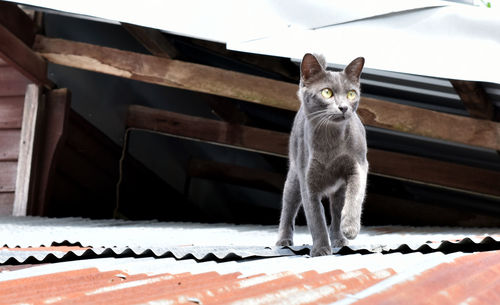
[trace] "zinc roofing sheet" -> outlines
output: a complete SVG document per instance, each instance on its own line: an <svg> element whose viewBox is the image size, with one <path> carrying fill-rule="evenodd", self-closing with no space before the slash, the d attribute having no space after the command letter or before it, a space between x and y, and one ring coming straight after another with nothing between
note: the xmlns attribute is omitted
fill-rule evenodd
<svg viewBox="0 0 500 305"><path fill-rule="evenodd" d="M94 220L79 218L0 217L0 247L0 264L65 260L77 257L85 258L98 257L173 257L178 259L193 258L199 260L224 260L263 257L292 256L298 254L308 254L312 239L306 227L296 227L295 247L274 247L277 230L277 226L218 224L180 223L148 221ZM364 227L358 237L347 247L333 249L334 253L353 253L400 252L405 253L419 251L424 253L438 251L448 253L460 251L470 251L500 249L500 228L477 228L473 229L433 227L416 228L412 227L383 226L381 227ZM74 245L79 247L55 247L62 245ZM16 247L27 248L19 252Z"/></svg>
<svg viewBox="0 0 500 305"><path fill-rule="evenodd" d="M0 273L0 304L7 304L314 304L461 304L496 304L500 299L500 251L477 253L460 253L446 254L439 252L429 254L411 253L334 255L322 257L297 256L226 262L197 262L193 260L178 260L171 258L154 259L150 258L105 258L50 264Z"/></svg>

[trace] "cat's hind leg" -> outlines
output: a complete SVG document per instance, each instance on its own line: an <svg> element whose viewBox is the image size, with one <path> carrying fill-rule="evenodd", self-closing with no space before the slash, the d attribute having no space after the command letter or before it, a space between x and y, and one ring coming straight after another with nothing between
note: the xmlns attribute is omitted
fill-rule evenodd
<svg viewBox="0 0 500 305"><path fill-rule="evenodd" d="M329 200L331 217L331 223L329 227L329 235L332 248L338 247L342 247L348 245L348 240L344 236L340 229L341 219L341 215L345 200L345 196L346 188L344 184L337 190L329 196Z"/></svg>
<svg viewBox="0 0 500 305"><path fill-rule="evenodd" d="M295 219L300 206L301 201L300 186L297 174L295 172L291 167L288 172L286 181L284 187L282 203L281 215L280 219L277 246L289 246L293 245L293 237L295 226Z"/></svg>

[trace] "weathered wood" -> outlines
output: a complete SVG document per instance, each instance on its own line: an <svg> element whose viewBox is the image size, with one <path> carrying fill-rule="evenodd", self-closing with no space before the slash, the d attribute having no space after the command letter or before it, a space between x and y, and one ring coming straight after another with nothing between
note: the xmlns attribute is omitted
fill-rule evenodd
<svg viewBox="0 0 500 305"><path fill-rule="evenodd" d="M51 62L63 65L103 73L156 84L229 97L284 109L295 110L299 107L296 95L297 85L207 66L141 54L83 43L37 36L34 47L37 52Z"/></svg>
<svg viewBox="0 0 500 305"><path fill-rule="evenodd" d="M201 178L249 187L260 189L273 192L282 192L285 180L285 176L281 174L259 169L257 169L212 161L193 159L188 164L187 174L191 177Z"/></svg>
<svg viewBox="0 0 500 305"><path fill-rule="evenodd" d="M15 161L1 161L0 164L0 193L3 192L14 192L16 188L16 177L17 167L18 163Z"/></svg>
<svg viewBox="0 0 500 305"><path fill-rule="evenodd" d="M150 130L178 137L254 151L285 157L288 153L288 134L284 133L233 124L207 119L185 115L133 105L129 107L129 115L127 121L128 127ZM414 181L431 185L472 192L500 196L500 172L483 169L420 157L373 149L369 149L368 156L371 173L399 179Z"/></svg>
<svg viewBox="0 0 500 305"><path fill-rule="evenodd" d="M13 213L16 216L22 216L27 215L28 209L30 204L29 200L30 192L32 192L35 184L36 174L36 159L38 152L38 148L39 134L41 123L43 116L44 103L41 96L41 90L36 84L29 85L26 93L21 132L21 138L19 151L18 168L16 180L16 189Z"/></svg>
<svg viewBox="0 0 500 305"><path fill-rule="evenodd" d="M9 192L5 193L0 193L0 216L7 216L12 215L14 197L14 193L12 192Z"/></svg>
<svg viewBox="0 0 500 305"><path fill-rule="evenodd" d="M297 110L300 104L296 95L298 85L216 68L103 47L88 44L36 36L35 49L44 57L54 63L157 84L228 97L288 110ZM500 123L492 122L442 113L370 98L362 98L358 112L364 124L437 139L499 150L500 146Z"/></svg>
<svg viewBox="0 0 500 305"><path fill-rule="evenodd" d="M31 82L19 72L15 68L11 66L4 66L0 68L0 97L5 96L11 97L18 96L24 96L26 91L26 87Z"/></svg>
<svg viewBox="0 0 500 305"><path fill-rule="evenodd" d="M207 119L196 117L165 111L158 110L142 106L132 105L128 111L127 126L129 127L156 131L174 136L191 138L211 143L234 146L242 149L267 153L282 156L287 156L288 139L288 135L268 130L238 125Z"/></svg>
<svg viewBox="0 0 500 305"><path fill-rule="evenodd" d="M477 168L464 165L414 156L405 154L373 149L369 149L368 154L368 159L370 163L370 169L373 173L396 178L422 182L431 185L445 186L454 189L459 189L477 193L482 193L496 196L500 196L500 172Z"/></svg>
<svg viewBox="0 0 500 305"><path fill-rule="evenodd" d="M20 133L20 129L10 129L4 130L0 129L0 161L17 161L19 153Z"/></svg>
<svg viewBox="0 0 500 305"><path fill-rule="evenodd" d="M500 124L495 122L487 121L432 111L410 106L402 105L370 98L363 98L359 106L358 112L364 124L422 136L492 149L500 149Z"/></svg>
<svg viewBox="0 0 500 305"><path fill-rule="evenodd" d="M493 103L489 100L485 91L483 87L479 83L470 81L458 80L450 80L450 81L458 95L459 95L466 109L472 117L484 119L488 120L492 120L494 116L494 110Z"/></svg>
<svg viewBox="0 0 500 305"><path fill-rule="evenodd" d="M42 142L40 146L37 167L37 182L33 192L30 194L32 205L30 208L30 214L35 215L45 215L47 203L52 191L56 165L58 156L64 142L69 111L71 94L67 89L58 89L50 91L46 95L46 100L44 112L44 123L40 135Z"/></svg>
<svg viewBox="0 0 500 305"><path fill-rule="evenodd" d="M47 63L41 56L37 54L21 40L18 38L2 25L0 25L0 50L0 57L16 69L29 80L39 85L49 88L54 86L47 76Z"/></svg>
<svg viewBox="0 0 500 305"><path fill-rule="evenodd" d="M178 56L178 52L174 45L170 43L160 30L145 27L127 23L120 23L124 28L153 55L166 58L174 58Z"/></svg>
<svg viewBox="0 0 500 305"><path fill-rule="evenodd" d="M0 24L6 28L22 41L28 46L32 46L37 31L37 27L31 18L22 10L15 4L2 1L0 3Z"/></svg>

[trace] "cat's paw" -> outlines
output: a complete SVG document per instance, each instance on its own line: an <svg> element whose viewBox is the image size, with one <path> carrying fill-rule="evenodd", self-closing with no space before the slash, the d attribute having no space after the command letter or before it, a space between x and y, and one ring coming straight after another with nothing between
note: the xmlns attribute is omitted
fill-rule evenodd
<svg viewBox="0 0 500 305"><path fill-rule="evenodd" d="M293 246L293 240L291 239L281 239L276 242L276 246Z"/></svg>
<svg viewBox="0 0 500 305"><path fill-rule="evenodd" d="M332 248L340 248L349 244L349 241L346 239L342 237L341 238L337 238L331 241Z"/></svg>
<svg viewBox="0 0 500 305"><path fill-rule="evenodd" d="M314 247L311 249L310 255L313 257L331 255L332 253L332 251L331 247L327 246L316 247L312 246Z"/></svg>
<svg viewBox="0 0 500 305"><path fill-rule="evenodd" d="M357 237L358 234L360 230L360 226L359 222L355 221L343 221L341 224L341 230L343 234L346 238L351 240Z"/></svg>

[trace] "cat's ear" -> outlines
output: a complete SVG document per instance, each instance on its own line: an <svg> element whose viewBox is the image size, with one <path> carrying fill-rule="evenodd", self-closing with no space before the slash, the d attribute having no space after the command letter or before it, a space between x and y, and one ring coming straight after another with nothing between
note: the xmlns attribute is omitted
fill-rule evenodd
<svg viewBox="0 0 500 305"><path fill-rule="evenodd" d="M324 73L324 70L322 65L315 56L309 53L308 53L304 55L301 65L301 79L305 84L309 83L322 73Z"/></svg>
<svg viewBox="0 0 500 305"><path fill-rule="evenodd" d="M359 80L364 64L365 61L363 57L359 57L355 59L344 69L344 72L349 79L354 82L359 82Z"/></svg>

